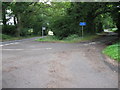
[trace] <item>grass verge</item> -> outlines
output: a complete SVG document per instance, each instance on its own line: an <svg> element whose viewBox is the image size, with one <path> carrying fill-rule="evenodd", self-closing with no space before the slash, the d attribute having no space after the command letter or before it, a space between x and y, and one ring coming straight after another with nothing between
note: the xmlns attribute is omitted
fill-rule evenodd
<svg viewBox="0 0 120 90"><path fill-rule="evenodd" d="M54 36L49 36L42 38L37 39L36 41L47 42L57 42L70 43L77 43L82 41L86 41L94 39L98 37L97 35L86 36L84 37L83 38L76 35L72 35L68 37L67 37L62 40L60 40Z"/></svg>
<svg viewBox="0 0 120 90"><path fill-rule="evenodd" d="M35 40L35 41L48 42L61 42L63 40L60 40L54 36L48 36L46 37L40 38Z"/></svg>
<svg viewBox="0 0 120 90"><path fill-rule="evenodd" d="M119 57L120 53L120 41L118 41L118 42L112 45L106 47L102 52L106 55L113 59L118 61L119 63L120 61L120 55Z"/></svg>
<svg viewBox="0 0 120 90"><path fill-rule="evenodd" d="M0 41L4 42L4 41L17 40L28 38L34 37L36 36L32 36L20 37L13 37L8 35L2 34L0 34Z"/></svg>

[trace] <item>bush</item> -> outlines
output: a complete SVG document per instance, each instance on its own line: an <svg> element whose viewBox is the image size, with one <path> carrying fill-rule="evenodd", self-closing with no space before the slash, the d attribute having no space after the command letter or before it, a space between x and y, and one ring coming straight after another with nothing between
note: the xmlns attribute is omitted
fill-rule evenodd
<svg viewBox="0 0 120 90"><path fill-rule="evenodd" d="M58 19L51 24L51 28L54 33L54 35L60 39L60 40L64 39L64 38L69 36L73 34L78 34L79 28L78 30L77 25L78 27L80 26L73 22L73 21L71 17L64 16L62 17L56 18Z"/></svg>
<svg viewBox="0 0 120 90"><path fill-rule="evenodd" d="M11 36L3 34L0 34L0 39L7 39L11 38Z"/></svg>
<svg viewBox="0 0 120 90"><path fill-rule="evenodd" d="M64 39L65 40L73 40L77 38L79 38L79 36L75 34L74 34L72 35L71 35Z"/></svg>
<svg viewBox="0 0 120 90"><path fill-rule="evenodd" d="M49 41L47 42L52 41L59 41L59 39L57 37L53 36L48 36L46 37L37 39L36 41Z"/></svg>
<svg viewBox="0 0 120 90"><path fill-rule="evenodd" d="M21 30L21 34L19 35L24 36L32 35L33 31L33 29L29 28L24 28Z"/></svg>
<svg viewBox="0 0 120 90"><path fill-rule="evenodd" d="M2 29L2 33L5 34L13 36L15 35L16 27L12 25L8 25L4 26L3 24Z"/></svg>
<svg viewBox="0 0 120 90"><path fill-rule="evenodd" d="M111 45L107 47L103 50L103 53L109 56L113 59L120 61L120 55L119 57L120 51L119 53L120 45L120 40L118 43Z"/></svg>

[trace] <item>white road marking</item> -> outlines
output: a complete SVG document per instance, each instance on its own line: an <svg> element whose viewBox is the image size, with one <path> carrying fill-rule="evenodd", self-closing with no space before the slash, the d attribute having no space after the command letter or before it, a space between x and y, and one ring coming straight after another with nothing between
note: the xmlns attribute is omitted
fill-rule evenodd
<svg viewBox="0 0 120 90"><path fill-rule="evenodd" d="M4 50L9 50L9 51L13 50L17 51L18 50L25 50L23 49L1 49Z"/></svg>
<svg viewBox="0 0 120 90"><path fill-rule="evenodd" d="M45 48L48 49L53 49L51 48Z"/></svg>
<svg viewBox="0 0 120 90"><path fill-rule="evenodd" d="M88 46L90 44L84 44L82 45Z"/></svg>
<svg viewBox="0 0 120 90"><path fill-rule="evenodd" d="M16 44L20 44L17 42L13 43Z"/></svg>
<svg viewBox="0 0 120 90"><path fill-rule="evenodd" d="M2 46L6 46L11 44L5 44Z"/></svg>
<svg viewBox="0 0 120 90"><path fill-rule="evenodd" d="M91 44L96 44L96 42L90 42L92 43L88 43Z"/></svg>
<svg viewBox="0 0 120 90"><path fill-rule="evenodd" d="M14 43L9 43L12 44L16 44Z"/></svg>
<svg viewBox="0 0 120 90"><path fill-rule="evenodd" d="M32 50L42 50L46 49L49 50L53 48L39 48L37 49L29 49Z"/></svg>
<svg viewBox="0 0 120 90"><path fill-rule="evenodd" d="M89 45L93 45L98 43L95 42L89 42L91 43L82 44L86 46Z"/></svg>
<svg viewBox="0 0 120 90"><path fill-rule="evenodd" d="M13 43L12 43L1 45L0 46L0 47L5 46L11 45L14 44L20 44L17 42Z"/></svg>
<svg viewBox="0 0 120 90"><path fill-rule="evenodd" d="M49 50L53 48L41 48L39 49L0 49L3 50L12 51L16 51L29 50L42 50L46 49Z"/></svg>
<svg viewBox="0 0 120 90"><path fill-rule="evenodd" d="M2 47L4 45L0 45Z"/></svg>

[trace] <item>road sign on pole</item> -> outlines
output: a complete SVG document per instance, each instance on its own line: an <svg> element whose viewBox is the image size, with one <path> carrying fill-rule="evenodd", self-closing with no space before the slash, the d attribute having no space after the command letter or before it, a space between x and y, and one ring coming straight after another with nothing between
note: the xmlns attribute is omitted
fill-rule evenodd
<svg viewBox="0 0 120 90"><path fill-rule="evenodd" d="M85 26L82 26L82 39L83 37L83 33L84 35L83 31L84 33L83 28Z"/></svg>
<svg viewBox="0 0 120 90"><path fill-rule="evenodd" d="M86 22L80 22L79 25L82 26L82 39L84 34L84 29L83 29L85 25L86 27Z"/></svg>
<svg viewBox="0 0 120 90"><path fill-rule="evenodd" d="M46 30L46 27L42 27L42 30Z"/></svg>
<svg viewBox="0 0 120 90"><path fill-rule="evenodd" d="M44 30L46 30L46 27L42 27L42 38L44 35Z"/></svg>
<svg viewBox="0 0 120 90"><path fill-rule="evenodd" d="M79 25L82 26L86 26L86 22L80 22Z"/></svg>

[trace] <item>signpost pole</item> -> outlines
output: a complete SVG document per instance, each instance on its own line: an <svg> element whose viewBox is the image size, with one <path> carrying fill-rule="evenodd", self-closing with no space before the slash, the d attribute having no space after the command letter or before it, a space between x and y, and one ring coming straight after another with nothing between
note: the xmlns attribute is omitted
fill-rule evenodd
<svg viewBox="0 0 120 90"><path fill-rule="evenodd" d="M44 30L46 30L46 27L42 27L42 38L44 35Z"/></svg>
<svg viewBox="0 0 120 90"><path fill-rule="evenodd" d="M43 28L42 30L42 38L43 36Z"/></svg>
<svg viewBox="0 0 120 90"><path fill-rule="evenodd" d="M84 35L83 30L83 25L82 28L82 39L83 37L83 33Z"/></svg>
<svg viewBox="0 0 120 90"><path fill-rule="evenodd" d="M80 22L79 25L83 27L82 28L81 33L83 39L84 34L84 30L83 29L85 25L86 27L86 22Z"/></svg>

